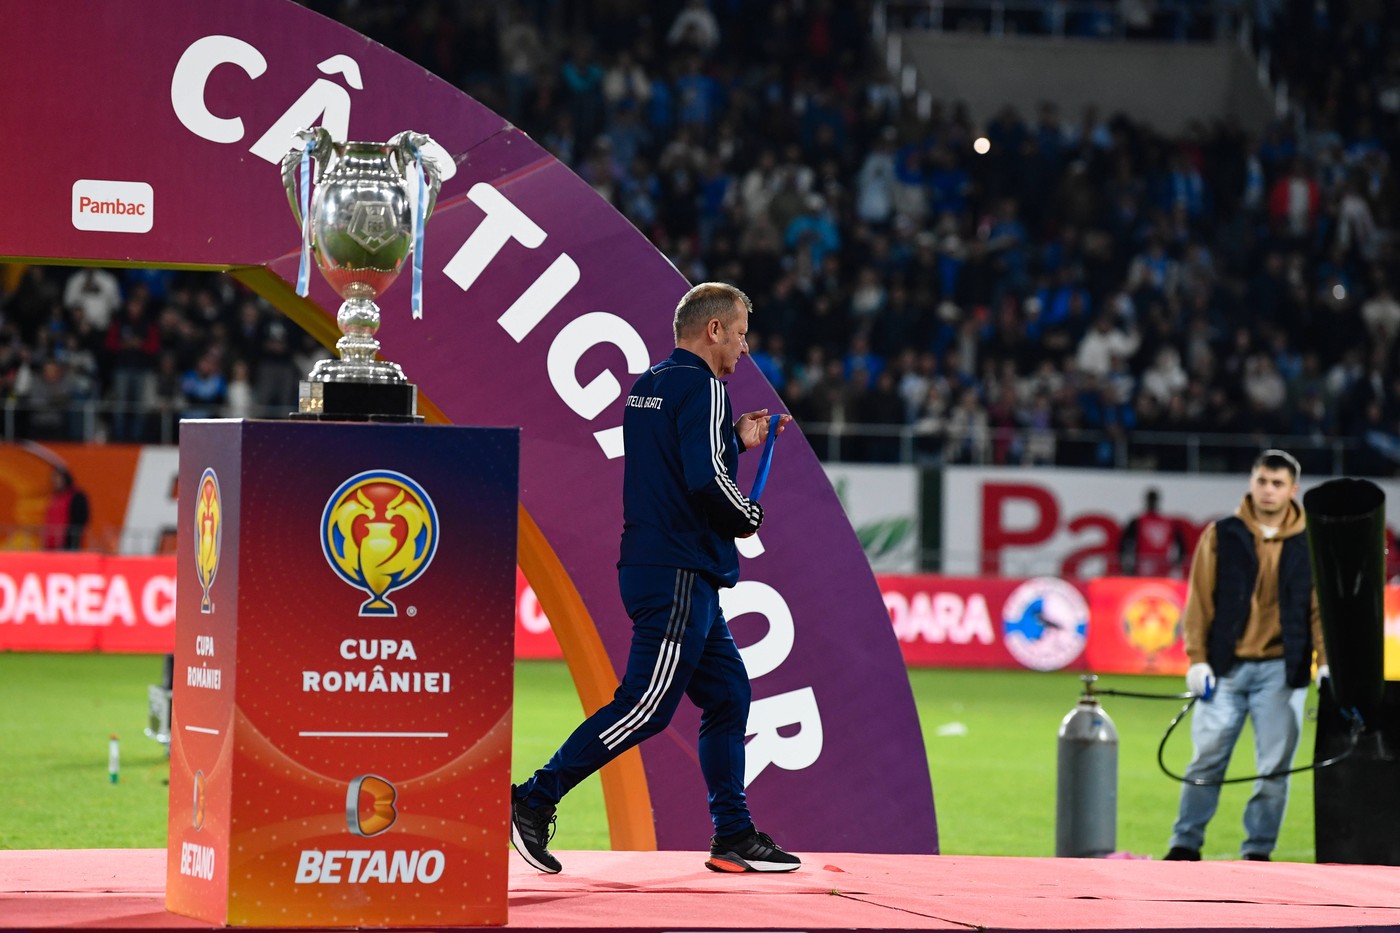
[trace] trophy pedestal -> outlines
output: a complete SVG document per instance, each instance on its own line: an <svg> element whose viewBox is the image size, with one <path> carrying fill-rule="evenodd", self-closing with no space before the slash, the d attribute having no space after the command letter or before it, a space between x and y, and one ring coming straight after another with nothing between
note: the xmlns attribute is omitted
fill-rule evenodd
<svg viewBox="0 0 1400 933"><path fill-rule="evenodd" d="M421 423L424 419L417 411L417 386L411 383L340 382L330 381L302 381L300 385L298 410L289 414L292 419L302 420L403 423Z"/></svg>
<svg viewBox="0 0 1400 933"><path fill-rule="evenodd" d="M178 567L171 737L166 908L221 928L400 929L493 926L507 923L511 686L520 433L514 428L210 419L184 422L180 438Z"/></svg>

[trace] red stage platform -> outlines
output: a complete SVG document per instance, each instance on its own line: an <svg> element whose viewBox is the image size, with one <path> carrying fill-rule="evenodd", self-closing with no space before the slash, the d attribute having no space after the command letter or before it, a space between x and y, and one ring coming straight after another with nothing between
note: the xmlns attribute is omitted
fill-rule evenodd
<svg viewBox="0 0 1400 933"><path fill-rule="evenodd" d="M802 871L784 875L724 875L705 870L702 853L577 851L557 853L566 867L561 875L540 875L512 856L509 886L510 929L577 931L760 930L964 930L1013 931L1400 930L1400 867L1210 861L1193 863L1128 860L809 854ZM0 929L203 930L208 925L164 911L165 850L0 851ZM435 918L424 916L421 925L433 928Z"/></svg>

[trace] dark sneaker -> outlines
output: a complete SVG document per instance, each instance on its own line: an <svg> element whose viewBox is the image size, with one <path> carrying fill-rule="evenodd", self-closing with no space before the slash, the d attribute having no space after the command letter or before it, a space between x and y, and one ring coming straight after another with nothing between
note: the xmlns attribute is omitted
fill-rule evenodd
<svg viewBox="0 0 1400 933"><path fill-rule="evenodd" d="M1246 860L1267 862L1272 860L1268 853L1258 852L1248 852L1243 854L1242 858Z"/></svg>
<svg viewBox="0 0 1400 933"><path fill-rule="evenodd" d="M1173 846L1164 857L1164 860L1201 861L1201 855L1199 850L1180 846Z"/></svg>
<svg viewBox="0 0 1400 933"><path fill-rule="evenodd" d="M514 788L512 788L511 815L511 839L514 846L527 863L539 871L547 873L559 873L563 866L549 851L547 846L554 833L556 817L554 805L533 809L514 796Z"/></svg>
<svg viewBox="0 0 1400 933"><path fill-rule="evenodd" d="M801 864L800 859L778 847L768 835L752 829L735 837L725 837L726 841L721 841L721 837L712 837L710 855L705 864L710 870L720 872L785 872L797 870Z"/></svg>

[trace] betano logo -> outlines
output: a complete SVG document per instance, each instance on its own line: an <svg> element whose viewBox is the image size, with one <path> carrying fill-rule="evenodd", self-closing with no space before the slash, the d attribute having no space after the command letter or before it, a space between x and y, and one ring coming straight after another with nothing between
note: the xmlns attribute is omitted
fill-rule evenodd
<svg viewBox="0 0 1400 933"><path fill-rule="evenodd" d="M441 850L311 850L299 852L295 884L394 884L432 884L440 879L445 869L445 856ZM351 780L347 787L346 809L347 827L352 834L362 837L377 836L391 827L398 816L395 807L397 792L393 784L378 775L365 774Z"/></svg>
<svg viewBox="0 0 1400 933"><path fill-rule="evenodd" d="M197 770L194 776L192 794L192 805L191 824L196 832L202 829L206 813L206 780L203 770Z"/></svg>
<svg viewBox="0 0 1400 933"><path fill-rule="evenodd" d="M216 576L221 553L222 523L222 502L217 475L212 468L205 468L196 491L195 516L195 559L197 575L203 590L200 613L208 614L213 612L210 589Z"/></svg>
<svg viewBox="0 0 1400 933"><path fill-rule="evenodd" d="M433 884L441 878L445 868L445 856L441 850L401 850L393 851L360 849L356 850L302 850L299 855L295 878L295 884L365 884L372 883Z"/></svg>
<svg viewBox="0 0 1400 933"><path fill-rule="evenodd" d="M71 218L74 228L84 231L146 233L152 229L154 216L153 189L149 183L91 179L78 179L72 186Z"/></svg>
<svg viewBox="0 0 1400 933"><path fill-rule="evenodd" d="M352 834L363 837L371 837L386 831L398 817L394 805L398 793L393 784L377 775L367 774L355 778L348 784L346 804L347 827Z"/></svg>
<svg viewBox="0 0 1400 933"><path fill-rule="evenodd" d="M320 524L322 551L333 570L347 583L371 596L360 606L359 615L397 617L397 608L386 596L414 581L430 565L438 545L438 514L430 498L418 483L406 475L388 470L371 470L350 477L329 497Z"/></svg>

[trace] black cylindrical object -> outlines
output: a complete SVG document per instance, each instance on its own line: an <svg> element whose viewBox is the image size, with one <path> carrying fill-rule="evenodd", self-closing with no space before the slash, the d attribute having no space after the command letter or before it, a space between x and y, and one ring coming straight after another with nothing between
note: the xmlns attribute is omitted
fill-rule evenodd
<svg viewBox="0 0 1400 933"><path fill-rule="evenodd" d="M1361 479L1342 478L1327 481L1307 492L1303 498L1314 584L1318 599L1333 696L1341 710L1355 709L1364 720L1379 709L1384 695L1384 669L1385 495L1378 485Z"/></svg>

